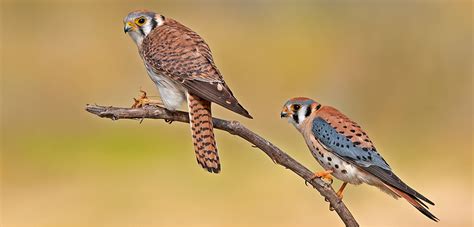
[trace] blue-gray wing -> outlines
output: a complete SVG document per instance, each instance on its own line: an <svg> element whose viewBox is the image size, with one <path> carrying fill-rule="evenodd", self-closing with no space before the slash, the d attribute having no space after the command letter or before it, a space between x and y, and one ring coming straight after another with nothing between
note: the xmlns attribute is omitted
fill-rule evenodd
<svg viewBox="0 0 474 227"><path fill-rule="evenodd" d="M408 194L425 206L426 206L420 199L430 204L434 205L434 203L407 185L391 171L390 167L376 150L366 134L356 123L351 121L346 116L342 115L338 118L329 119L330 123L318 116L313 122L312 131L315 137L321 144L325 148L344 160L359 166L363 170L375 176L383 182L396 188Z"/></svg>
<svg viewBox="0 0 474 227"><path fill-rule="evenodd" d="M350 160L361 166L366 167L373 166L377 166L386 170L392 170L389 166L375 149L360 146L360 143L354 142L350 139L346 137L343 133L338 132L333 126L318 116L313 122L312 131L315 136L320 143L326 148L342 158Z"/></svg>

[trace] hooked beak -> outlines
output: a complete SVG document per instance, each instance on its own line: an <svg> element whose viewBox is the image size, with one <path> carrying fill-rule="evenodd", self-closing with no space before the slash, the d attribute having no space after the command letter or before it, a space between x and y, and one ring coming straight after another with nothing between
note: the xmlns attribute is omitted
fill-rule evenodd
<svg viewBox="0 0 474 227"><path fill-rule="evenodd" d="M289 108L285 107L284 108L280 114L281 119L282 118L286 118L289 117L290 114L288 113L288 109Z"/></svg>
<svg viewBox="0 0 474 227"><path fill-rule="evenodd" d="M128 33L129 31L133 30L134 26L131 22L127 22L126 24L125 22L124 29L124 33Z"/></svg>

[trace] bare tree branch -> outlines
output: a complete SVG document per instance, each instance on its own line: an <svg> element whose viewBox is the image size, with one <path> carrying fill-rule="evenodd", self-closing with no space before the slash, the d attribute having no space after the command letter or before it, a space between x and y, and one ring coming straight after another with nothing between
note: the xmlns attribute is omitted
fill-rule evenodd
<svg viewBox="0 0 474 227"><path fill-rule="evenodd" d="M294 172L317 189L324 198L337 213L346 226L359 226L355 219L342 201L337 197L335 192L332 187L319 178L311 180L313 173L294 159L273 144L248 129L240 123L236 121L230 121L214 118L213 123L215 128L229 132L230 134L239 136L257 147L265 153L276 163ZM85 110L102 118L109 118L113 120L124 119L141 119L145 118L158 119L163 119L169 121L189 122L188 112L177 111L173 112L160 107L148 106L141 108L129 108L109 107L94 105L87 105Z"/></svg>

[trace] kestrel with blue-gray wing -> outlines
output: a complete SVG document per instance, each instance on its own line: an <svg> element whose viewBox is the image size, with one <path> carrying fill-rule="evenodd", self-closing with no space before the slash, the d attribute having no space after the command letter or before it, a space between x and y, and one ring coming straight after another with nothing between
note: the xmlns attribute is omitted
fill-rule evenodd
<svg viewBox="0 0 474 227"><path fill-rule="evenodd" d="M143 60L149 76L158 88L161 97L162 103L166 109L174 111L187 99L193 142L197 160L200 165L210 172L216 173L220 172L221 167L214 135L211 111L211 102L216 103L234 112L249 118L253 118L239 103L232 93L215 64L209 47L199 35L187 27L172 19L150 11L141 10L129 13L124 20L124 31L129 34L138 47L139 54ZM138 106L152 102L144 96L138 102Z"/></svg>
<svg viewBox="0 0 474 227"><path fill-rule="evenodd" d="M405 199L418 210L429 218L435 221L440 220L428 211L428 207L424 202L434 206L434 203L410 187L394 174L392 170L388 164L378 152L370 139L360 126L336 109L329 106L323 106L315 101L308 98L293 98L286 102L281 113L281 118L288 118L291 123L298 129L303 136L313 156L326 171L316 172L314 177L318 177L328 179L332 181L331 175L343 181L342 187L338 190L337 194L342 200L342 194L344 189L348 183L356 185L366 183L377 187L395 198L401 197Z"/></svg>

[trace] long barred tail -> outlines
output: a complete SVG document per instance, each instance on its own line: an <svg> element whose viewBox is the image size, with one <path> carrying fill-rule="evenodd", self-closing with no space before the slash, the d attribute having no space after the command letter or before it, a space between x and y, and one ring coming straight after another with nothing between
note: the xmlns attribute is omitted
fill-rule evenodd
<svg viewBox="0 0 474 227"><path fill-rule="evenodd" d="M215 139L213 131L213 127L211 111L211 102L210 102L192 94L187 95L188 102L190 122L191 128L194 147L197 160L198 163L209 172L219 173L221 168Z"/></svg>

